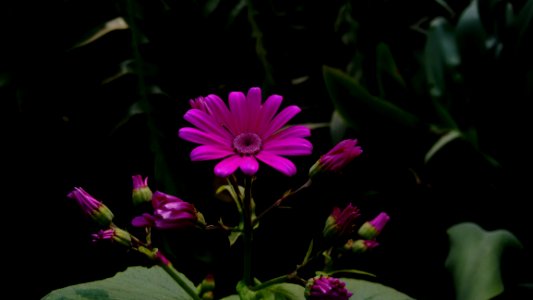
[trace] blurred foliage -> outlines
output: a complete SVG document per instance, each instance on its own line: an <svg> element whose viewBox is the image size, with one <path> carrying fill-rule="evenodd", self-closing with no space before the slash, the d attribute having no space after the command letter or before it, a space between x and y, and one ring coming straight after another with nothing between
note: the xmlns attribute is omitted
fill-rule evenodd
<svg viewBox="0 0 533 300"><path fill-rule="evenodd" d="M296 161L306 167L343 137L359 138L365 154L339 179L317 186L313 192L294 200L293 207L306 213L301 219L282 211L266 227L286 221L290 230L277 224L278 235L288 237L321 224L305 224L325 215L336 202L357 201L367 211L389 210L394 221L382 247L368 263L383 262L374 271L382 280L416 298L434 297L434 289L451 290L452 282L443 268L447 245L446 228L461 221L477 222L485 228L507 228L530 250L532 226L526 206L531 194L528 175L532 166L528 136L531 132L529 103L533 97L533 0L376 1L340 0L325 2L306 1L198 0L123 0L107 1L67 0L63 1L6 1L0 9L3 41L0 51L0 91L2 110L13 153L9 152L11 189L27 191L18 198L32 207L25 225L39 231L30 241L13 233L13 240L25 246L20 253L42 279L34 291L41 295L55 287L110 276L130 263L116 253L106 254L86 245L91 228L77 218L76 207L64 199L71 186L84 186L93 191L114 210L133 211L129 204L114 199L126 199L132 174L139 173L150 177L150 186L195 202L210 220L228 212L228 204L216 200L213 187L218 186L208 163L192 164L187 155L193 146L178 139L176 134L190 98L215 92L224 99L229 91L261 86L265 94L279 93L289 102L303 108L295 121L314 125L312 140L315 146L313 157ZM300 233L290 249L259 243L262 252L284 251L279 265L291 264L310 237ZM258 182L258 210L276 194L269 183L281 179L265 171L264 182ZM197 268L195 260L180 265L186 274ZM274 189L284 190L295 178L282 180ZM532 275L516 270L516 281L530 279ZM186 237L187 242L206 244L205 238ZM53 268L61 269L59 277L43 276ZM77 266L65 261L64 252L73 253L66 261L76 258ZM8 209L18 209L19 203L11 200ZM265 278L283 270L269 269ZM259 230L259 234L269 238L275 234ZM59 230L68 231L61 235L49 234ZM440 295L444 300L454 293ZM32 245L57 245L36 248ZM230 283L236 276L225 278ZM320 203L315 199L331 199Z"/></svg>

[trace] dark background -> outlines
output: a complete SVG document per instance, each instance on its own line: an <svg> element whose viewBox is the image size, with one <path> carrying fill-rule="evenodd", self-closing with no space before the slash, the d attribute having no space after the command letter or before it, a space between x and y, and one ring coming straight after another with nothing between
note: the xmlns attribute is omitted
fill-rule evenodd
<svg viewBox="0 0 533 300"><path fill-rule="evenodd" d="M0 93L5 143L4 165L5 193L3 252L10 280L28 287L14 290L36 300L57 288L111 276L131 265L147 263L142 258L113 245L91 244L90 235L96 230L67 195L76 185L84 188L115 211L116 223L126 227L136 212L130 202L132 174L148 175L151 188L171 193L195 204L212 223L232 210L213 196L213 162L191 163L187 155L194 146L177 138L177 130L186 124L182 119L190 98L215 93L225 99L229 91L244 91L253 86L262 86L264 97L273 93L284 95L284 105L297 104L303 109L293 123L329 123L334 109L322 72L324 65L351 72L354 77L362 77L370 92L377 92L374 48L381 42L388 44L399 70L411 88L397 98L422 119L432 121L429 96L422 75L421 59L427 36L411 28L417 21L426 30L431 19L441 15L454 24L468 1L448 1L449 7L457 13L451 15L444 7L430 1L254 1L252 20L238 1L81 1L9 2L1 7ZM376 134L363 128L348 128L344 136L359 139L365 153L337 177L324 179L289 201L292 210L277 210L265 218L257 232L256 269L261 280L289 272L303 257L310 238L322 230L323 222L333 207L351 202L360 207L366 220L386 210L392 219L380 239L381 246L354 263L355 267L378 274L379 281L419 299L453 299L453 284L443 264L449 247L445 229L462 221L475 222L487 230L508 229L524 244L524 251L505 260L504 271L511 285L530 280L531 219L529 214L531 155L530 138L531 59L513 60L513 54L529 53L530 43L487 66L482 60L463 65L467 106L456 115L462 126L476 128L482 151L500 163L496 168L465 141L453 142L425 165L422 155L436 139L410 133L387 137L385 124ZM335 144L327 127L312 130L313 155L295 159L300 173L289 179L263 166L256 181L257 210L264 209L287 189L305 182L308 167ZM238 254L230 253L220 232L209 232L198 237L186 232L175 237L186 243L207 247L210 264L200 259L180 263L179 258L192 252L177 253L176 266L197 283L207 270L231 270L224 279L229 287L238 279ZM131 25L125 30L114 30L85 45L75 46L100 30L103 23L121 16ZM507 1L520 9L526 1ZM349 6L347 16L340 13ZM221 288L220 294L232 292Z"/></svg>

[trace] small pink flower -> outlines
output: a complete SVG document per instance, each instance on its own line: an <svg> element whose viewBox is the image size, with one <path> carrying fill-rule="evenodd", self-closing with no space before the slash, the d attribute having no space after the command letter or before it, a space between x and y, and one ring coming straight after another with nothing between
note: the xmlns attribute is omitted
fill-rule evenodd
<svg viewBox="0 0 533 300"><path fill-rule="evenodd" d="M223 159L214 167L214 173L220 177L226 177L232 174L239 168L245 175L254 175L259 169L258 160L289 176L295 175L297 169L293 162L283 156L309 155L312 151L312 144L304 138L310 136L310 128L301 125L284 127L301 109L297 106L292 105L285 108L278 114L276 114L282 102L282 97L278 95L272 95L262 104L261 88L250 88L246 96L243 92L230 92L229 97L229 108L220 97L213 94L190 102L192 107L183 117L197 128L187 127L179 129L179 136L183 139L200 145L191 152L190 156L192 161L214 160Z"/></svg>
<svg viewBox="0 0 533 300"><path fill-rule="evenodd" d="M360 228L358 231L359 235L367 239L373 239L378 235L379 235L387 223L389 222L390 218L388 214L384 212L382 212L372 220L364 223Z"/></svg>
<svg viewBox="0 0 533 300"><path fill-rule="evenodd" d="M82 188L76 187L66 196L72 199L75 199L85 214L92 218L96 222L103 226L109 226L112 222L114 216L107 206L106 206L101 202L97 200L88 193Z"/></svg>
<svg viewBox="0 0 533 300"><path fill-rule="evenodd" d="M345 288L345 283L336 278L324 275L320 275L322 276L317 276L308 280L305 288L304 295L307 300L348 300L353 294Z"/></svg>
<svg viewBox="0 0 533 300"><path fill-rule="evenodd" d="M113 229L108 229L106 230L99 230L98 232L91 235L93 239L93 242L96 242L102 240L112 240L115 234Z"/></svg>
<svg viewBox="0 0 533 300"><path fill-rule="evenodd" d="M129 247L130 246L132 245L131 240L131 235L126 231L115 226L106 230L99 230L96 234L92 234L93 242L96 242L100 240L107 240L115 242Z"/></svg>
<svg viewBox="0 0 533 300"><path fill-rule="evenodd" d="M356 146L358 141L355 139L348 139L340 142L329 151L325 154L321 156L317 162L312 166L309 172L311 176L323 171L333 172L337 172L343 168L355 158L362 154L362 150L360 146Z"/></svg>
<svg viewBox="0 0 533 300"><path fill-rule="evenodd" d="M133 175L132 178L133 183L132 196L133 203L137 205L142 203L151 201L152 196L152 192L148 186L148 177L147 177L143 180L141 175Z"/></svg>
<svg viewBox="0 0 533 300"><path fill-rule="evenodd" d="M354 229L354 220L361 215L358 208L349 203L342 211L339 207L335 207L330 215L327 220L323 232L324 237L332 237L345 238L349 237L352 233Z"/></svg>
<svg viewBox="0 0 533 300"><path fill-rule="evenodd" d="M159 229L175 229L193 226L200 221L198 214L193 204L191 204L182 200L177 197L157 191L153 194L152 203L154 210L154 214L152 215L146 213L140 216L136 217L132 220L132 225L138 227L155 227Z"/></svg>

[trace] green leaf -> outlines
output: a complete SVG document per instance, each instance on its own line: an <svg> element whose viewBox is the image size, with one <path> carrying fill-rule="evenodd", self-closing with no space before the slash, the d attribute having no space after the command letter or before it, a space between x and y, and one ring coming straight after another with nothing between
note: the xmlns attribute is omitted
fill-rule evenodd
<svg viewBox="0 0 533 300"><path fill-rule="evenodd" d="M399 86L405 88L406 85L398 69L391 52L388 46L384 43L379 43L376 50L377 52L377 69L378 75L377 79L379 87L381 98L386 96L387 87L385 83L387 78L392 78L395 83Z"/></svg>
<svg viewBox="0 0 533 300"><path fill-rule="evenodd" d="M163 300L192 299L163 269L157 266L149 268L134 266L127 269L123 272L119 272L114 277L96 281L78 284L55 290L44 296L42 300L67 300L96 299L100 300L111 299L118 299L139 300L154 299ZM195 290L193 283L180 273L180 277L190 286L192 290Z"/></svg>
<svg viewBox="0 0 533 300"><path fill-rule="evenodd" d="M350 299L351 300L411 300L415 298L413 298L390 287L381 284L363 280L348 278L339 278L345 283L348 290L353 293Z"/></svg>
<svg viewBox="0 0 533 300"><path fill-rule="evenodd" d="M463 55L464 61L468 62L472 59L476 61L480 60L480 55L485 48L485 41L487 37L487 34L482 24L479 16L478 7L475 0L473 0L465 10L461 14L458 20L455 28L458 44Z"/></svg>
<svg viewBox="0 0 533 300"><path fill-rule="evenodd" d="M518 49L530 50L532 46L532 41L533 29L533 0L529 0L520 11L516 19L516 24L518 32L518 38L517 45ZM531 53L526 52L528 56Z"/></svg>
<svg viewBox="0 0 533 300"><path fill-rule="evenodd" d="M419 124L419 119L414 115L406 111L383 99L373 96L362 86L355 80L342 71L325 65L323 68L324 79L330 96L335 107L348 124L354 128L360 128L362 125L369 126L369 128L386 126L387 124L390 128L403 129L415 129Z"/></svg>
<svg viewBox="0 0 533 300"><path fill-rule="evenodd" d="M72 47L77 48L91 43L112 31L128 29L129 27L125 20L121 17L117 17L117 18L110 20L98 27L93 29L89 34L89 35Z"/></svg>
<svg viewBox="0 0 533 300"><path fill-rule="evenodd" d="M462 80L462 76L458 70L461 60L459 50L456 42L454 28L442 17L437 17L431 23L427 35L427 39L424 52L424 61L426 77L430 95L436 112L443 124L450 128L458 128L448 110L452 104L447 101L454 98L448 92L453 85L459 84Z"/></svg>
<svg viewBox="0 0 533 300"><path fill-rule="evenodd" d="M503 292L504 288L500 266L502 254L509 248L521 248L522 246L518 239L511 232L504 230L486 231L476 224L467 222L455 225L449 228L447 232L450 242L450 248L448 256L445 263L446 268L451 272L455 286L456 300L473 300L490 299L498 295Z"/></svg>
<svg viewBox="0 0 533 300"><path fill-rule="evenodd" d="M330 121L330 134L332 141L333 144L336 144L342 140L345 136L348 126L338 111L339 110L334 110Z"/></svg>
<svg viewBox="0 0 533 300"><path fill-rule="evenodd" d="M459 138L463 138L463 136L460 131L456 130L451 130L444 134L437 140L426 154L424 158L424 162L427 164L434 156L434 155L442 149L451 142L454 141Z"/></svg>

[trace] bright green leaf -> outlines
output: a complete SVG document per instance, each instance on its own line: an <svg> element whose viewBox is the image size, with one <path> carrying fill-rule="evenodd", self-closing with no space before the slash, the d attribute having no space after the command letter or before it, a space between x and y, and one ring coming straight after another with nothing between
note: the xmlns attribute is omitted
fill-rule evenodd
<svg viewBox="0 0 533 300"><path fill-rule="evenodd" d="M89 35L89 36L82 41L78 42L73 48L75 48L83 46L93 42L112 31L128 29L129 27L125 20L121 16L111 20L94 29Z"/></svg>
<svg viewBox="0 0 533 300"><path fill-rule="evenodd" d="M450 250L445 263L446 268L451 272L455 286L456 300L477 300L490 299L498 295L503 292L504 288L500 266L502 255L508 248L521 248L522 246L518 239L511 232L504 230L486 231L476 224L472 223L461 223L450 227L447 231L450 242Z"/></svg>
<svg viewBox="0 0 533 300"><path fill-rule="evenodd" d="M141 300L152 299L165 300L192 299L163 269L157 266L149 268L134 266L127 269L123 272L119 272L114 277L96 281L78 284L55 290L51 292L42 298L44 300L79 300L83 299L88 300L122 299L135 300ZM195 290L193 283L180 273L180 277L193 290Z"/></svg>

